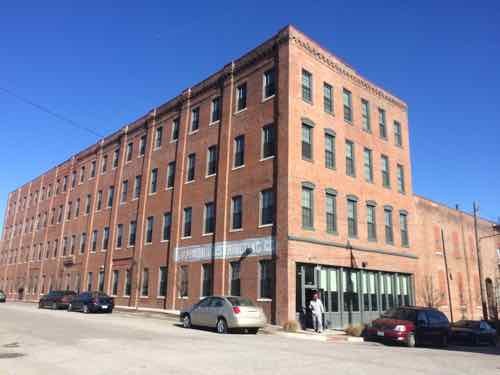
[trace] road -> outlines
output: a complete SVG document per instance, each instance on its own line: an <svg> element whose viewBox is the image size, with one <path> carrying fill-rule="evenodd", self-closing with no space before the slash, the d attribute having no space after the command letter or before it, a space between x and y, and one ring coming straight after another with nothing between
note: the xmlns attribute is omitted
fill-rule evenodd
<svg viewBox="0 0 500 375"><path fill-rule="evenodd" d="M35 305L19 303L0 304L0 375L49 374L169 374L260 374L313 375L330 374L454 374L500 374L500 353L498 349L480 348L473 352L451 346L448 350L423 348L412 349L369 343L327 343L265 334L251 335L234 334L228 335L219 335L214 332L194 329L186 330L169 320L122 313L87 315L80 313L37 309Z"/></svg>

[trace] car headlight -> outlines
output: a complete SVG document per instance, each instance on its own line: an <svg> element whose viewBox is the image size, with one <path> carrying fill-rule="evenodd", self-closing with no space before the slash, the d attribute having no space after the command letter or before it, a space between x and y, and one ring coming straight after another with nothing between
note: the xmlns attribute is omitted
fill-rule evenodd
<svg viewBox="0 0 500 375"><path fill-rule="evenodd" d="M394 331L401 332L405 332L406 330L406 326L404 325L397 325L396 327L395 325Z"/></svg>

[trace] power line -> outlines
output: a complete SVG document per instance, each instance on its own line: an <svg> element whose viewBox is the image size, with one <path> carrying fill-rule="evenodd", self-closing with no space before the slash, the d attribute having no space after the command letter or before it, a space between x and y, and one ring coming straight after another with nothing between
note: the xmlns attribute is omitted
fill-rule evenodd
<svg viewBox="0 0 500 375"><path fill-rule="evenodd" d="M60 120L69 124L74 127L87 132L101 139L103 136L94 130L78 123L73 120L50 109L40 104L34 102L30 100L19 95L11 90L7 89L3 87L0 87L0 90L24 103L29 105Z"/></svg>

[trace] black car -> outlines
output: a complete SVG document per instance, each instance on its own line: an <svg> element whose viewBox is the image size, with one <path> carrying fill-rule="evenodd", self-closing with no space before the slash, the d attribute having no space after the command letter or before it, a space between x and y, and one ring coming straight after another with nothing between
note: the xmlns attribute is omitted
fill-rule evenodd
<svg viewBox="0 0 500 375"><path fill-rule="evenodd" d="M6 297L5 293L1 290L0 291L0 303L5 302L6 302Z"/></svg>
<svg viewBox="0 0 500 375"><path fill-rule="evenodd" d="M47 294L42 296L39 301L38 306L40 308L51 308L55 310L62 308L66 309L71 301L76 295L76 292L68 290L54 290L56 291L51 291Z"/></svg>
<svg viewBox="0 0 500 375"><path fill-rule="evenodd" d="M106 294L101 292L83 292L76 297L72 300L68 307L68 311L81 311L85 313L94 312L103 312L112 313L114 306L114 299Z"/></svg>
<svg viewBox="0 0 500 375"><path fill-rule="evenodd" d="M493 328L485 321L462 320L452 324L452 339L457 342L471 344L475 345L488 344L496 346L497 342L497 331Z"/></svg>

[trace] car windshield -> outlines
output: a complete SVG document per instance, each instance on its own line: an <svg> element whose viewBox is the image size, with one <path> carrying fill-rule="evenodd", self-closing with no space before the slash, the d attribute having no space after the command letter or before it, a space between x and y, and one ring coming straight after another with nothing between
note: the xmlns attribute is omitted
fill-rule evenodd
<svg viewBox="0 0 500 375"><path fill-rule="evenodd" d="M385 318L396 319L400 320L415 321L416 319L416 313L414 310L404 309L392 309L394 310L389 310L385 312L382 316Z"/></svg>
<svg viewBox="0 0 500 375"><path fill-rule="evenodd" d="M251 300L247 298L233 297L227 297L227 299L231 304L232 306L247 307L253 307L255 306Z"/></svg>

